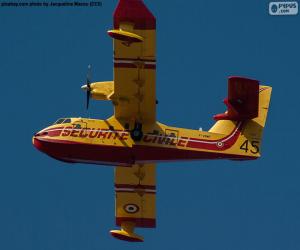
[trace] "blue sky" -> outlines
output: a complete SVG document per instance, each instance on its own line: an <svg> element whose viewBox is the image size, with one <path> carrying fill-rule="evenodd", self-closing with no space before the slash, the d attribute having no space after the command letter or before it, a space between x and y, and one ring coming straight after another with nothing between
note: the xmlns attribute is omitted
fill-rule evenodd
<svg viewBox="0 0 300 250"><path fill-rule="evenodd" d="M240 75L257 79L273 87L272 101L264 137L261 160L247 162L211 161L159 164L157 176L157 230L138 230L145 238L145 243L137 245L116 241L107 232L114 227L114 209L113 168L87 165L70 165L56 161L38 152L30 143L33 133L55 121L58 117L75 116L102 118L109 117L112 112L112 104L92 101L90 111L85 111L85 96L80 87L85 80L88 63L93 65L93 80L112 80L112 42L105 32L112 27L112 13L118 1L104 0L101 8L0 8L0 41L1 123L0 226L0 248L12 250L43 250L142 249L265 250L300 250L300 198L299 139L298 126L300 78L299 62L300 54L300 16L268 16L268 1L204 1L200 0L180 1L145 1L157 18L157 75L158 119L163 123L181 127L209 129L213 123L212 116L225 110L222 101L227 93L227 76Z"/></svg>

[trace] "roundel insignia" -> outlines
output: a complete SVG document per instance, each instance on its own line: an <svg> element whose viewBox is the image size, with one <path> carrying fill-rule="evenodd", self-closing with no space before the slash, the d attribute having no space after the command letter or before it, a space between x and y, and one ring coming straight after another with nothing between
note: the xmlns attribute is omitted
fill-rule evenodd
<svg viewBox="0 0 300 250"><path fill-rule="evenodd" d="M125 206L124 204L124 209L127 213L132 214L136 213L140 210L139 206L138 206L135 204L126 204Z"/></svg>
<svg viewBox="0 0 300 250"><path fill-rule="evenodd" d="M218 142L217 143L217 147L222 148L224 145L224 143L220 141Z"/></svg>

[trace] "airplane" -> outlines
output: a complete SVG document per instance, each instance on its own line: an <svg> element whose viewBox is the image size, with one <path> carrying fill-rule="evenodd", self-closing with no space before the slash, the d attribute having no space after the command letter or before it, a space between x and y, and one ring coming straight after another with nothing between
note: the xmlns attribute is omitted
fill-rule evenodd
<svg viewBox="0 0 300 250"><path fill-rule="evenodd" d="M114 70L113 81L99 82L91 82L88 74L86 83L81 87L87 93L87 109L90 99L111 101L114 108L114 114L108 119L102 120L82 118L61 118L51 125L35 134L32 139L35 147L42 152L55 159L69 163L83 163L113 166L115 171L115 214L116 224L121 229L110 231L111 235L118 239L133 242L144 242L143 237L135 233L135 228L156 228L156 165L163 162L224 159L243 161L258 159L261 155L262 132L265 126L271 95L272 87L260 85L259 81L247 78L234 76L228 78L228 95L224 102L227 107L227 112L214 116L215 124L208 131L204 131L173 127L160 123L156 118L156 109L157 105L156 92L156 19L142 0L119 0L114 13L114 22L113 29L108 31L108 35L112 38L114 50Z"/></svg>

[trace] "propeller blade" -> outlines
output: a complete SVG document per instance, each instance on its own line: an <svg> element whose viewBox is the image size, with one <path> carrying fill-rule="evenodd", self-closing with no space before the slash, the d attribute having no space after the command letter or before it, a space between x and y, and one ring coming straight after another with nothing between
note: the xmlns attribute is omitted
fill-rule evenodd
<svg viewBox="0 0 300 250"><path fill-rule="evenodd" d="M90 108L89 107L90 96L90 92L88 89L87 94L86 105L86 109Z"/></svg>
<svg viewBox="0 0 300 250"><path fill-rule="evenodd" d="M88 87L90 87L91 80L92 76L92 66L90 65L88 65L87 79L86 82Z"/></svg>
<svg viewBox="0 0 300 250"><path fill-rule="evenodd" d="M90 108L89 107L90 98L91 92L91 86L92 70L92 66L90 65L88 65L88 69L86 83L86 90L87 94L86 99L86 109Z"/></svg>

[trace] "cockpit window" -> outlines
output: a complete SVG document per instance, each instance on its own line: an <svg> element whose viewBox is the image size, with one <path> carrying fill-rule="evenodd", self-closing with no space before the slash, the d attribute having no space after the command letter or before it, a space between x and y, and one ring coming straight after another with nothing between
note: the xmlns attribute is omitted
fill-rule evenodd
<svg viewBox="0 0 300 250"><path fill-rule="evenodd" d="M59 124L64 123L62 122L66 119L65 118L61 118L57 120L54 124L55 126L55 124Z"/></svg>
<svg viewBox="0 0 300 250"><path fill-rule="evenodd" d="M71 123L71 119L67 118L69 119L66 119L62 122L65 123Z"/></svg>
<svg viewBox="0 0 300 250"><path fill-rule="evenodd" d="M67 123L71 123L71 119L69 118L61 118L57 120L54 124L54 125L57 124Z"/></svg>

